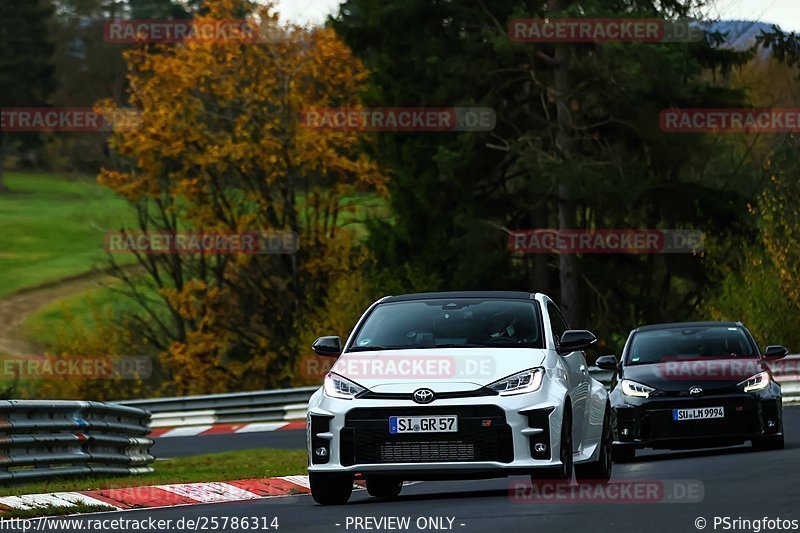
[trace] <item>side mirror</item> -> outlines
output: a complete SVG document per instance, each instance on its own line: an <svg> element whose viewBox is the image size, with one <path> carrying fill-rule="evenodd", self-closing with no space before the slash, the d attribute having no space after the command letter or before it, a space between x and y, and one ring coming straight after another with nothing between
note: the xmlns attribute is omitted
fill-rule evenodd
<svg viewBox="0 0 800 533"><path fill-rule="evenodd" d="M590 347L597 342L597 339L592 332L584 330L569 330L564 332L560 340L558 352L561 353L566 353L583 350Z"/></svg>
<svg viewBox="0 0 800 533"><path fill-rule="evenodd" d="M617 371L618 369L618 364L614 355L606 355L600 357L596 360L595 365L599 368L604 370Z"/></svg>
<svg viewBox="0 0 800 533"><path fill-rule="evenodd" d="M789 352L788 348L784 346L780 345L771 345L767 346L764 352L764 357L771 359L780 359L786 356Z"/></svg>
<svg viewBox="0 0 800 533"><path fill-rule="evenodd" d="M312 345L312 349L316 355L327 357L338 357L342 352L342 344L340 338L337 336L327 336L318 338Z"/></svg>

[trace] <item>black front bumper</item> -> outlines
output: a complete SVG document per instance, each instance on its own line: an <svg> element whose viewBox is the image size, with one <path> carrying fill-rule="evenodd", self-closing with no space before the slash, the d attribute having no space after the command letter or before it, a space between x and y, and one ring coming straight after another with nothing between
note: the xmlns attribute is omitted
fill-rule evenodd
<svg viewBox="0 0 800 533"><path fill-rule="evenodd" d="M782 412L780 395L768 392L758 395L739 392L709 395L699 398L668 396L658 396L647 398L629 398L616 391L612 396L612 427L614 435L614 445L635 448L682 449L734 445L761 438L780 435L782 431ZM725 411L724 418L675 421L672 410L722 406Z"/></svg>

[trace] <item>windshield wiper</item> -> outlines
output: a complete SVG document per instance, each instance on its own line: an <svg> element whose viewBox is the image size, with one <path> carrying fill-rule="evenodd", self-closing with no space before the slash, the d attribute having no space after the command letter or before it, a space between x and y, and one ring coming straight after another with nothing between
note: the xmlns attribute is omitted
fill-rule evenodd
<svg viewBox="0 0 800 533"><path fill-rule="evenodd" d="M363 346L361 347L354 347L349 350L349 352L356 352L373 351L377 351L391 349L381 346ZM395 348L390 348L393 349L397 349Z"/></svg>
<svg viewBox="0 0 800 533"><path fill-rule="evenodd" d="M470 348L489 347L488 345L482 344L465 344L443 343L445 344L426 345L418 346L421 348Z"/></svg>

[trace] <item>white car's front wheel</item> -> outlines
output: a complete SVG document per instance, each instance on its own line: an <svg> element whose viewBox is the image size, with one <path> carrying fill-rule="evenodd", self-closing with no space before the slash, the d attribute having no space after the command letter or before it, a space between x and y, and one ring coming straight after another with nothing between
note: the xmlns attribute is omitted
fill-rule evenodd
<svg viewBox="0 0 800 533"><path fill-rule="evenodd" d="M610 421L610 407L607 406L605 414L602 434L597 461L575 465L575 470L576 478L579 483L596 483L605 484L610 481L612 470L612 444L613 438Z"/></svg>
<svg viewBox="0 0 800 533"><path fill-rule="evenodd" d="M403 481L398 479L389 477L371 475L366 477L366 487L367 491L371 496L381 498L393 498L398 497L402 489Z"/></svg>
<svg viewBox="0 0 800 533"><path fill-rule="evenodd" d="M322 505L341 505L347 503L352 493L353 487L353 474L325 473L317 473L309 472L309 481L313 499L318 503Z"/></svg>

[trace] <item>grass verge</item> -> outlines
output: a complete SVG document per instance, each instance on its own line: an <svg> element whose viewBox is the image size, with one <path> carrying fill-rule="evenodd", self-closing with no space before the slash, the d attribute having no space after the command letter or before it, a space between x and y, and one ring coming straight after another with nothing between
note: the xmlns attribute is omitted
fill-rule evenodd
<svg viewBox="0 0 800 533"><path fill-rule="evenodd" d="M74 506L65 507L48 505L49 506L40 506L30 509L14 509L6 511L2 514L3 519L25 519L45 517L92 513L110 511L114 511L113 507L102 505L88 505L80 503Z"/></svg>
<svg viewBox="0 0 800 533"><path fill-rule="evenodd" d="M243 479L251 479L304 474L307 466L307 455L305 450L254 449L160 460L155 463L155 473L125 477L89 477L65 479L58 479L7 486L0 488L0 495L5 496L59 492L81 491L196 482L227 481Z"/></svg>
<svg viewBox="0 0 800 533"><path fill-rule="evenodd" d="M0 297L23 288L36 286L86 272L105 265L104 234L105 230L114 230L134 220L134 214L123 199L110 190L97 184L94 178L61 176L50 174L22 173L9 173L5 179L11 192L0 196Z"/></svg>

